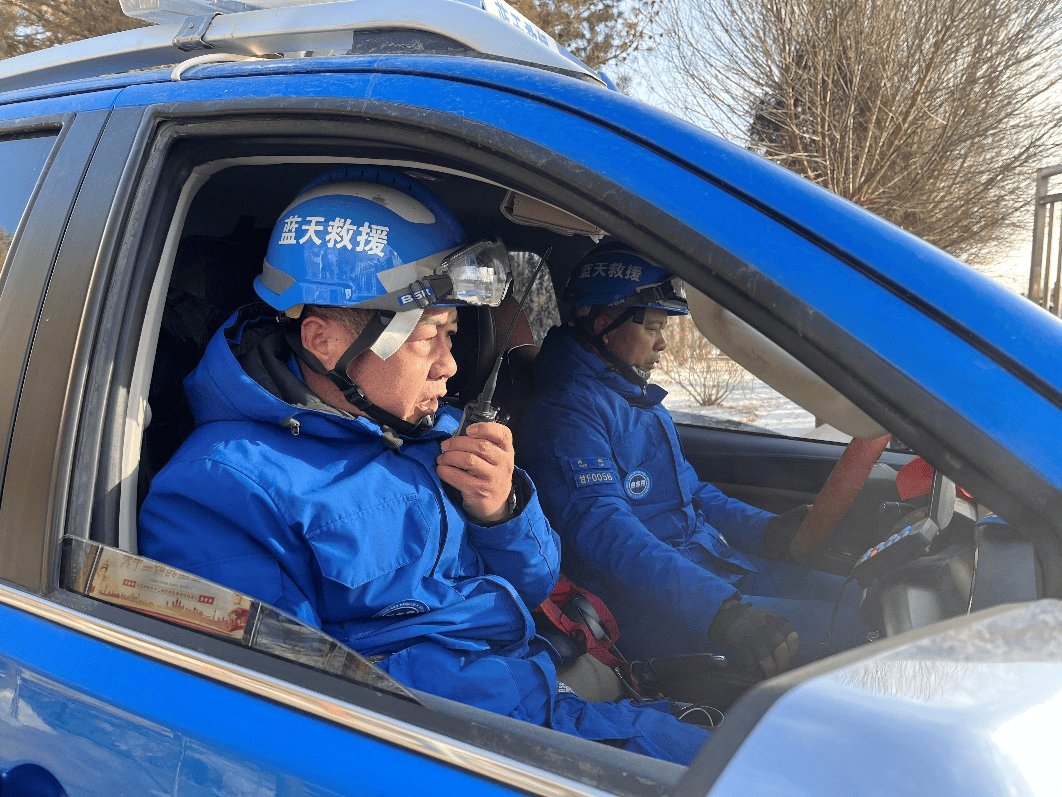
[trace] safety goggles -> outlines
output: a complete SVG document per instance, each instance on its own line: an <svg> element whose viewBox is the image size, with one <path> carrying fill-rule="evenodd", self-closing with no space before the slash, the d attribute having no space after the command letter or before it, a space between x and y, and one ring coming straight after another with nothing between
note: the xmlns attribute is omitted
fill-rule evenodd
<svg viewBox="0 0 1062 797"><path fill-rule="evenodd" d="M380 279L389 287L396 282L404 283L403 287L391 289L389 293L358 305L360 307L398 312L418 308L422 309L433 306L480 305L499 306L513 277L507 250L500 239L483 241L416 261L379 274Z"/></svg>
<svg viewBox="0 0 1062 797"><path fill-rule="evenodd" d="M673 277L668 280L659 284L642 288L633 296L621 303L626 306L659 307L671 311L675 311L684 313L688 311L688 305L685 294L683 282L679 277Z"/></svg>
<svg viewBox="0 0 1062 797"><path fill-rule="evenodd" d="M506 248L499 238L493 241L484 240L466 247L446 257L439 268L449 275L452 283L452 297L464 304L498 306L503 299L512 277L509 255Z"/></svg>

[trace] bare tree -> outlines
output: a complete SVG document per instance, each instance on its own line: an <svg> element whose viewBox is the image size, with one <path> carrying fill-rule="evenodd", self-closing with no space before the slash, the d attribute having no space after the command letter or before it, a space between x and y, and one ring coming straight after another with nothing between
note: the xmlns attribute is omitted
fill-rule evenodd
<svg viewBox="0 0 1062 797"><path fill-rule="evenodd" d="M616 0L511 0L511 4L532 22L554 38L592 69L598 69L607 64L619 64L632 54L651 46L650 27L658 15L661 0L647 0L637 3L627 3Z"/></svg>
<svg viewBox="0 0 1062 797"><path fill-rule="evenodd" d="M121 9L119 0L52 0L48 2L25 0L0 0L0 57L10 57L60 44L143 26L145 22L125 16Z"/></svg>
<svg viewBox="0 0 1062 797"><path fill-rule="evenodd" d="M660 361L660 368L670 381L681 388L701 407L720 405L737 390L745 387L749 382L750 374L720 351L701 334L689 316L677 316L672 320L676 328L672 331L670 322L667 335L668 344Z"/></svg>
<svg viewBox="0 0 1062 797"><path fill-rule="evenodd" d="M662 16L666 32L658 51L666 57L672 99L688 116L711 119L754 150L947 250L976 264L1004 252L1027 220L1029 175L1062 141L1061 15L1056 0L671 0Z"/></svg>
<svg viewBox="0 0 1062 797"><path fill-rule="evenodd" d="M537 276L534 284L528 294L524 311L530 324L536 345L540 345L550 328L560 324L560 319L557 301L552 282L548 273L548 268L544 268ZM533 276L540 262L539 255L529 252L512 252L509 258L514 270L513 295L519 299L527 289L528 280Z"/></svg>
<svg viewBox="0 0 1062 797"><path fill-rule="evenodd" d="M594 70L608 64L618 65L628 56L649 46L649 28L657 16L661 0L650 0L633 4L612 0L514 0L513 5L530 20L548 33ZM144 22L124 16L118 0L54 0L47 2L28 0L0 0L0 57L8 57L68 42L142 26Z"/></svg>
<svg viewBox="0 0 1062 797"><path fill-rule="evenodd" d="M3 227L0 227L0 267L2 267L5 263L11 240L11 235L7 233Z"/></svg>

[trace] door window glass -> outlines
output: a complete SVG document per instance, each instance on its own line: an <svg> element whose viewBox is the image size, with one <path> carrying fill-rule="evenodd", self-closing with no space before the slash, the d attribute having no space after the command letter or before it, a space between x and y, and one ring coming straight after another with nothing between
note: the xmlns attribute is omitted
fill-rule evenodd
<svg viewBox="0 0 1062 797"><path fill-rule="evenodd" d="M46 134L20 137L0 138L0 267L5 262L15 232L43 169L56 137L56 132Z"/></svg>

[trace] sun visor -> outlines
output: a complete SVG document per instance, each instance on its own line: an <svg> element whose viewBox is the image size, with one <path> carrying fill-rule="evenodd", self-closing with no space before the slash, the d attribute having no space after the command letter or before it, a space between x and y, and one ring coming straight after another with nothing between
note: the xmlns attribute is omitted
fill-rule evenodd
<svg viewBox="0 0 1062 797"><path fill-rule="evenodd" d="M567 212L549 204L511 190L505 196L501 205L501 211L509 220L521 225L541 227L565 235L581 234L589 237L596 242L600 241L604 234L601 229Z"/></svg>
<svg viewBox="0 0 1062 797"><path fill-rule="evenodd" d="M779 346L687 283L686 292L690 312L698 329L716 347L759 379L822 421L852 437L871 439L885 435L887 431Z"/></svg>

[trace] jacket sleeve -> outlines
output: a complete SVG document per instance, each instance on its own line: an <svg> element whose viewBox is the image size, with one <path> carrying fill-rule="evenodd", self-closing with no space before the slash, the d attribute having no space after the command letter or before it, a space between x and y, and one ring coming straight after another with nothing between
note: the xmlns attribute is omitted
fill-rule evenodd
<svg viewBox="0 0 1062 797"><path fill-rule="evenodd" d="M537 607L550 593L558 580L560 569L560 550L558 538L543 512L534 486L524 472L518 469L514 473L514 484L519 480L517 487L522 507L518 514L501 524L485 527L468 522L469 539L482 558L488 572L503 578L513 586L529 608Z"/></svg>
<svg viewBox="0 0 1062 797"><path fill-rule="evenodd" d="M687 559L682 553L656 537L634 514L619 480L595 484L588 489L576 486L571 473L564 467L572 455L612 457L612 449L603 424L590 412L575 406L536 405L534 413L548 413L550 434L523 435L524 464L534 479L546 514L558 529L564 548L565 573L605 597L616 588L645 601L646 609L672 617L697 632L705 634L721 603L737 592L730 583ZM525 412L521 429L534 427L534 419Z"/></svg>
<svg viewBox="0 0 1062 797"><path fill-rule="evenodd" d="M298 585L284 566L284 556L302 547L282 544L292 534L282 512L267 490L249 476L230 466L206 459L173 461L156 476L140 513L139 524L139 549L141 554L231 588L272 605L317 627L322 626L312 598L312 585Z"/></svg>
<svg viewBox="0 0 1062 797"><path fill-rule="evenodd" d="M684 460L682 464L682 476L704 519L724 536L729 543L742 552L758 555L764 555L764 531L769 520L774 517L772 513L753 507L733 498L728 497L712 484L699 481L693 466Z"/></svg>

